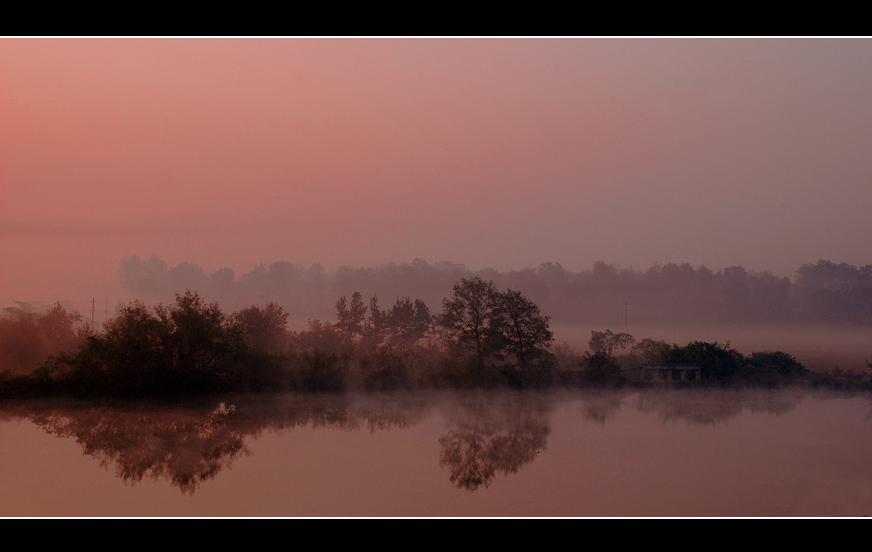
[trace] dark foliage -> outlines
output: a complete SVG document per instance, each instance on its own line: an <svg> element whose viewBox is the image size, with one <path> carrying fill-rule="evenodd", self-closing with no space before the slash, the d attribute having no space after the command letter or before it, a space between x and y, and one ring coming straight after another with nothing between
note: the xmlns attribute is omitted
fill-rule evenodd
<svg viewBox="0 0 872 552"><path fill-rule="evenodd" d="M219 390L229 381L233 381L247 350L242 333L215 304L205 304L197 294L189 292L177 296L174 304L168 307L160 305L151 311L139 302L133 302L100 333L89 337L77 352L55 356L46 367L62 385L76 394L126 396L151 395L177 395Z"/></svg>
<svg viewBox="0 0 872 552"><path fill-rule="evenodd" d="M542 315L538 305L516 290L499 291L493 282L476 277L458 281L451 297L444 300L442 316L435 317L422 299L398 298L391 308L383 311L373 295L367 308L359 291L336 302L337 323L310 320L308 329L297 333L287 330L288 313L276 302L246 308L227 316L216 303L207 303L195 291L176 295L174 303L149 308L139 300L131 303L97 333L86 326L75 326L82 318L58 305L42 314L8 309L0 327L5 347L27 337L41 346L3 360L32 367L28 370L0 369L0 398L41 396L63 393L81 396L175 396L224 391L300 391L337 392L349 389L384 391L430 386L460 388L537 388L555 384L613 386L626 384L642 363L700 365L703 382L771 386L807 382L822 386L869 386L868 378L835 372L817 377L783 351L753 353L747 357L727 345L697 341L681 346L609 331L591 331L590 350L581 355L565 345L554 348L549 316Z"/></svg>
<svg viewBox="0 0 872 552"><path fill-rule="evenodd" d="M464 279L455 286L452 298L443 300L443 312L440 321L448 347L460 356L468 355L472 357L480 371L489 366L498 366L503 374L514 381L532 378L538 380L547 377L547 373L554 365L552 349L553 335L549 328L549 317L542 315L538 306L518 291L510 290L499 292L494 284L476 277L470 280ZM536 372L540 377L532 377Z"/></svg>
<svg viewBox="0 0 872 552"><path fill-rule="evenodd" d="M694 341L683 347L674 344L662 350L661 355L665 364L682 364L697 365L702 367L702 379L719 382L730 382L738 375L744 364L744 358L741 353L731 348L729 344L723 345L698 341Z"/></svg>
<svg viewBox="0 0 872 552"><path fill-rule="evenodd" d="M446 333L450 347L458 354L471 354L480 368L484 367L489 356L498 352L500 347L499 322L497 310L498 294L494 284L477 277L470 279L463 279L454 286L453 296L443 300L443 311L440 322Z"/></svg>
<svg viewBox="0 0 872 552"><path fill-rule="evenodd" d="M587 383L599 386L607 385L612 386L623 384L625 379L620 366L615 358L611 355L604 351L598 351L593 353L585 353L581 363L583 381Z"/></svg>
<svg viewBox="0 0 872 552"><path fill-rule="evenodd" d="M755 352L745 358L740 377L743 382L767 386L776 386L794 382L810 374L810 371L790 355L782 351L774 352Z"/></svg>
<svg viewBox="0 0 872 552"><path fill-rule="evenodd" d="M273 353L287 352L290 342L287 328L288 314L276 302L270 302L264 306L251 306L233 314L233 320L241 331L246 344L253 349Z"/></svg>

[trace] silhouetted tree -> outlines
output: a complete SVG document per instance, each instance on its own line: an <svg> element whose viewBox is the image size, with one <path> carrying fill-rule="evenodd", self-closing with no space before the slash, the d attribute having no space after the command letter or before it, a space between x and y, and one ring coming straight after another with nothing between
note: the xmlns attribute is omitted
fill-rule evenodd
<svg viewBox="0 0 872 552"><path fill-rule="evenodd" d="M663 351L669 347L665 341L659 341L648 338L644 338L632 346L631 353L637 362L646 363L663 363Z"/></svg>
<svg viewBox="0 0 872 552"><path fill-rule="evenodd" d="M634 345L636 339L631 335L623 332L615 333L607 329L601 332L597 331L591 331L591 338L589 341L589 346L592 352L597 353L602 352L611 357L614 349L617 348L625 349Z"/></svg>
<svg viewBox="0 0 872 552"><path fill-rule="evenodd" d="M251 306L233 314L233 320L242 332L247 345L254 349L271 353L286 351L289 343L289 337L287 331L288 314L276 302L271 302L264 306Z"/></svg>
<svg viewBox="0 0 872 552"><path fill-rule="evenodd" d="M408 298L398 299L387 315L386 326L390 335L389 340L392 344L404 348L411 348L427 335L434 318L426 304L421 299L416 299L414 303Z"/></svg>
<svg viewBox="0 0 872 552"><path fill-rule="evenodd" d="M246 352L242 333L216 304L205 304L198 294L190 292L177 296L175 303L167 307L159 304L152 313L140 302L133 302L113 321L105 326L104 332L89 337L85 345L73 355L60 355L49 368L79 391L85 393L135 395L196 393L214 389L228 378Z"/></svg>
<svg viewBox="0 0 872 552"><path fill-rule="evenodd" d="M337 352L341 350L344 344L343 337L334 325L316 320L308 320L308 330L304 330L298 333L293 339L294 348L303 352L311 353L316 351Z"/></svg>
<svg viewBox="0 0 872 552"><path fill-rule="evenodd" d="M338 330L349 343L357 336L362 336L367 307L363 304L362 295L358 292L354 292L351 299L350 309L346 304L347 302L344 295L337 301L336 306L338 321L336 325Z"/></svg>
<svg viewBox="0 0 872 552"><path fill-rule="evenodd" d="M509 290L507 292L497 294L497 303L494 316L501 343L505 352L513 357L518 368L522 370L526 370L541 363L551 355L550 348L553 341L553 334L548 327L550 318L541 314L538 306L517 291Z"/></svg>
<svg viewBox="0 0 872 552"><path fill-rule="evenodd" d="M790 355L782 351L770 352L753 352L744 359L744 365L739 374L743 382L773 386L788 383L800 377L811 373L803 365Z"/></svg>
<svg viewBox="0 0 872 552"><path fill-rule="evenodd" d="M450 341L450 346L459 351L473 354L478 366L483 367L488 356L498 350L498 326L499 320L495 313L499 296L493 283L484 281L478 277L470 279L465 278L455 285L452 299L443 299L443 311L441 322Z"/></svg>
<svg viewBox="0 0 872 552"><path fill-rule="evenodd" d="M732 380L738 373L744 362L744 356L739 352L731 348L729 344L723 345L713 343L694 341L683 347L674 344L662 350L663 362L669 364L684 364L699 365L702 370L702 378L723 382Z"/></svg>
<svg viewBox="0 0 872 552"><path fill-rule="evenodd" d="M620 366L615 358L609 354L603 351L598 351L594 353L585 352L581 364L583 370L582 374L585 381L598 385L611 385L623 383L624 379Z"/></svg>
<svg viewBox="0 0 872 552"><path fill-rule="evenodd" d="M378 303L378 299L377 295L373 295L370 300L369 315L364 325L362 341L362 350L367 351L380 346L384 343L388 317L388 313L382 311Z"/></svg>

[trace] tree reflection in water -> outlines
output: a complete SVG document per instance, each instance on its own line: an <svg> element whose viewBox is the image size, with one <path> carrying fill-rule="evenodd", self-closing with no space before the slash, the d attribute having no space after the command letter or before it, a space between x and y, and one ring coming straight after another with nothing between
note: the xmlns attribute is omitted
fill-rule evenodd
<svg viewBox="0 0 872 552"><path fill-rule="evenodd" d="M441 467L448 468L450 481L459 488L474 491L488 487L498 474L513 474L544 450L551 430L549 419L556 405L565 402L579 404L582 418L604 426L613 422L621 408L632 408L658 416L664 424L682 420L697 424L715 424L741 414L744 410L779 415L792 410L810 392L722 389L621 390L558 393L502 393L390 394L375 396L321 395L311 396L289 395L226 398L198 406L185 407L150 404L138 407L76 406L68 407L0 404L0 422L27 418L48 433L75 440L83 451L126 482L135 483L144 479L167 480L188 495L230 466L232 462L250 452L244 442L268 431L278 434L300 428L379 432L394 428L405 429L418 425L433 408L444 414L449 424L439 438Z"/></svg>
<svg viewBox="0 0 872 552"><path fill-rule="evenodd" d="M454 427L446 431L439 439L441 447L440 465L450 467L450 479L457 487L473 491L483 486L487 488L497 473L509 474L517 472L523 465L533 461L544 448L549 434L548 415L551 409L550 402L540 397L532 399L518 396L496 403L491 401L471 402L459 406L452 419Z"/></svg>
<svg viewBox="0 0 872 552"><path fill-rule="evenodd" d="M184 493L191 494L203 483L213 479L237 458L249 453L244 439L255 438L266 430L278 433L300 427L357 430L366 427L371 432L410 427L420 419L421 402L413 400L376 400L353 405L345 396L299 397L276 396L259 400L240 398L239 407L222 402L214 408L183 408L155 405L119 408L110 406L36 409L17 407L18 417L27 418L48 433L75 440L85 454L98 459L101 465L126 482L135 483L147 478L154 480L167 479Z"/></svg>
<svg viewBox="0 0 872 552"><path fill-rule="evenodd" d="M794 408L809 393L798 391L793 392L782 390L776 391L761 389L678 389L653 391L640 393L636 407L643 412L656 412L664 423L683 420L697 424L714 425L739 415L745 409L755 412L777 415L786 413Z"/></svg>
<svg viewBox="0 0 872 552"><path fill-rule="evenodd" d="M242 434L235 430L231 421L236 408L221 403L218 407L202 416L178 410L149 412L125 411L113 408L97 408L32 416L32 421L48 433L75 439L85 454L98 458L102 466L110 470L113 466L117 476L127 482L138 482L147 477L156 480L164 478L186 493L192 493L201 484L212 479L240 455L247 453Z"/></svg>

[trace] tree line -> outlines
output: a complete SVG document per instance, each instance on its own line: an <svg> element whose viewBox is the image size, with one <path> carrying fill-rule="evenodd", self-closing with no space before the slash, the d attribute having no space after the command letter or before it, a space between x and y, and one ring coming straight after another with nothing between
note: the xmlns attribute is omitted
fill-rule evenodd
<svg viewBox="0 0 872 552"><path fill-rule="evenodd" d="M638 378L641 365L682 366L699 366L703 380L711 383L748 385L769 387L800 383L822 385L825 380L824 375L815 375L793 357L784 351L772 351L754 352L747 356L732 348L729 343L694 341L682 346L648 338L638 341L629 333L606 331L591 331L588 351L584 353L580 364L586 368L582 373L583 380L600 384L619 385ZM861 380L872 385L863 374Z"/></svg>
<svg viewBox="0 0 872 552"><path fill-rule="evenodd" d="M17 339L12 346L21 350L31 347L33 359L43 355L42 363L11 363L0 368L0 389L10 395L53 391L84 395L116 396L171 395L226 391L335 391L349 388L394 389L401 387L472 385L483 383L523 382L551 368L553 334L537 306L515 290L498 291L493 283L474 278L456 283L453 296L443 301L442 314L434 314L422 299L399 298L388 308L382 308L376 295L366 303L358 291L335 302L336 322L309 321L308 328L297 332L287 329L288 313L276 302L250 306L230 314L191 291L176 295L173 303L150 308L140 301L132 301L98 331L86 326L74 327L82 318L59 305L47 314L4 319L5 327L16 328L2 336ZM40 328L60 317L64 322L64 335L72 336L63 346L44 348L45 340L36 339L31 343L16 336L29 326Z"/></svg>
<svg viewBox="0 0 872 552"><path fill-rule="evenodd" d="M719 323L810 323L872 325L872 265L858 267L824 260L798 268L793 279L734 266L715 271L703 266L669 263L642 270L621 269L598 260L589 271L572 272L557 263L543 263L537 267L503 272L491 269L474 270L453 262L428 263L421 258L405 264L387 264L374 267L342 266L330 273L317 263L307 267L285 261L259 265L238 277L231 268L223 268L208 274L195 264L181 263L171 268L155 255L144 261L135 256L122 259L118 277L122 288L149 302L170 301L177 290L190 289L209 296L234 309L273 298L294 319L329 317L335 297L358 291L365 297L379 294L392 297L416 296L429 304L438 304L460 279L478 277L503 289L516 289L549 313L556 322L567 323L611 324L619 320L642 324Z"/></svg>
<svg viewBox="0 0 872 552"><path fill-rule="evenodd" d="M172 304L151 307L134 300L99 330L81 323L82 316L58 304L42 315L8 308L0 324L0 343L5 353L0 371L0 398L64 393L79 396L143 396L256 391L340 391L350 389L385 390L442 387L545 387L555 385L624 385L639 380L631 372L643 364L700 365L703 382L721 384L781 385L802 382L828 384L848 381L839 374L817 378L785 352L756 352L746 357L728 345L695 341L681 346L609 330L592 332L588 350L581 355L566 344L555 345L549 319L531 299L515 289L500 290L493 282L474 276L455 283L450 296L442 300L441 312L435 314L421 298L400 297L389 307L382 307L376 294L366 301L359 291L335 301L335 323L311 319L306 330L288 330L289 313L275 302L249 306L229 314L192 291L176 295ZM870 387L865 374L851 385Z"/></svg>

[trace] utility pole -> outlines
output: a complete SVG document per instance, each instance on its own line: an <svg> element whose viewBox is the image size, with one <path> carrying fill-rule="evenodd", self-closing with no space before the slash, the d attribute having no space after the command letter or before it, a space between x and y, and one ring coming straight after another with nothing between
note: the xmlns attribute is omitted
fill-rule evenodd
<svg viewBox="0 0 872 552"><path fill-rule="evenodd" d="M95 297L92 297L92 309L91 326L91 330L93 334L95 331Z"/></svg>

